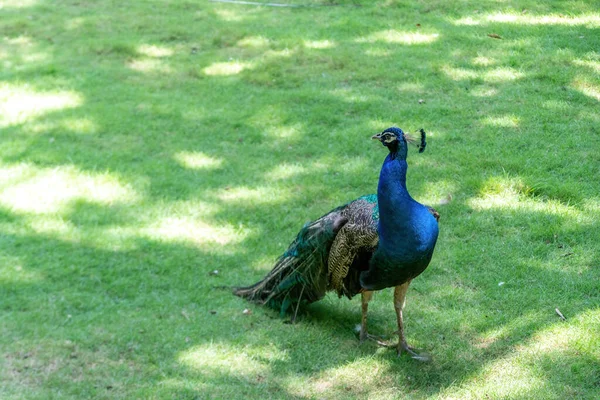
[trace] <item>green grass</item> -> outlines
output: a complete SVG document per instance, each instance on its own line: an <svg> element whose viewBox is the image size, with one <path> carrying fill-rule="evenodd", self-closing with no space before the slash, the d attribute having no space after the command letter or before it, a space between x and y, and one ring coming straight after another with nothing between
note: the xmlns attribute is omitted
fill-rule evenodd
<svg viewBox="0 0 600 400"><path fill-rule="evenodd" d="M98 1L0 0L0 398L5 399L405 398L412 399L552 399L600 397L600 50L600 1L337 1L299 0L295 3L327 6L304 8L259 7L198 1ZM371 344L359 345L352 328L360 321L360 303L331 296L309 307L294 326L272 311L248 304L218 286L252 283L263 275L306 221L360 195L374 192L385 151L368 137L394 123L410 132L422 127L430 134L426 154L409 154L409 190L419 201L437 206L442 216L439 242L431 267L411 285L405 315L409 342L433 355L432 363L422 364ZM369 310L371 332L391 336L396 326L390 290L377 294Z"/></svg>

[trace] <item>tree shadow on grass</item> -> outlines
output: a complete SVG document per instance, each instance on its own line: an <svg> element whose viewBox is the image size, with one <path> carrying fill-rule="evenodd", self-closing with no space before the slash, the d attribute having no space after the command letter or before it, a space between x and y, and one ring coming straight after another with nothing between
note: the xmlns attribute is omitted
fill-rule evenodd
<svg viewBox="0 0 600 400"><path fill-rule="evenodd" d="M9 10L9 53L2 59L21 67L6 71L8 89L37 104L32 114L3 125L2 160L8 166L30 165L33 176L70 165L77 177L108 175L135 195L130 200L101 202L85 193L74 195L56 215L1 209L3 256L10 271L2 284L6 357L17 382L28 382L43 398L50 391L99 396L230 397L285 397L393 395L444 396L448 387L480 380L487 370L556 324L554 299L570 300L569 321L595 307L598 259L587 256L595 247L589 239L578 247L586 253L578 259L588 270L555 262L563 250L540 248L557 233L573 247L597 228L596 224L582 226L559 215L523 210L507 212L502 207L474 210L471 201L490 189L488 177L522 178L522 193L573 203L577 212L596 194L577 190L587 170L553 163L551 172L529 161L551 157L555 148L593 159L598 138L588 137L584 145L562 137L565 128L593 125L593 113L581 113L597 103L576 81L594 76L583 66L571 66L563 76L551 72L573 58L584 59L590 52L593 31L583 26L458 26L419 7L400 20L412 26L414 17L437 27L403 36L371 22L354 22L355 36L347 38L347 26L304 31L289 20L312 21L316 14L275 14L270 10L217 12L216 6L200 10L200 14L166 15L165 20L184 18L162 30L136 6L121 16L98 14L103 8L68 8L76 15L48 13L44 2L30 8L32 23L18 10ZM368 133L390 120L433 129L431 158L411 158L410 188L416 197L424 192L434 201L453 193L453 203L442 207L442 235L435 263L412 287L407 314L408 334L415 344L434 353L434 363L422 365L371 345L359 346L352 330L360 316L358 302L327 300L311 307L298 325L287 325L272 312L253 307L215 287L252 282L269 269L265 256L275 257L304 221L359 195L373 192L383 153L365 150ZM589 377L590 351L578 358L572 354L546 351L537 365L545 371L567 362L576 369L558 380L566 386L571 378ZM395 322L389 290L372 304L371 318L374 331L392 333ZM518 60L524 45L548 50L548 67L533 74L527 68L538 59ZM518 102L522 92L557 101L529 115ZM124 40L123 29L134 28L145 33L139 41ZM202 225L179 225L173 234L167 225L199 216ZM480 35L478 47L460 49L461 41ZM556 394L560 387L542 373L549 394ZM495 41L484 34L500 27L504 41ZM290 36L279 38L262 28L263 23ZM531 128L539 135L535 141L521 139ZM585 33L591 41L572 43L570 38ZM61 100L64 107L46 106L47 99ZM555 288L565 281L564 290L549 292L543 281ZM193 241L193 234L207 234L204 244ZM511 226L510 219L519 220L526 234ZM506 143L524 143L521 154ZM77 27L55 35L54 28L65 26ZM360 368L365 379L358 379L352 368ZM327 20L349 11L332 11ZM499 271L486 271L486 263L497 266ZM164 225L152 226L152 219L164 220ZM556 44L543 39L558 34ZM474 152L466 157L462 145ZM224 234L213 227L228 226ZM570 292L582 297L573 302Z"/></svg>

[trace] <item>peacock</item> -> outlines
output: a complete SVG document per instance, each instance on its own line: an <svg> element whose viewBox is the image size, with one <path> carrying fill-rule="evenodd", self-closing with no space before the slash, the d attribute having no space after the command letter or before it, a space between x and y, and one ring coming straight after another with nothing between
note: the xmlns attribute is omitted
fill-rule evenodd
<svg viewBox="0 0 600 400"><path fill-rule="evenodd" d="M424 271L430 263L437 240L439 215L435 209L418 203L409 195L406 185L408 143L417 144L420 153L426 149L426 134L420 129L420 140L412 138L397 127L391 127L371 138L380 141L389 151L380 172L377 194L365 195L336 208L314 221L305 224L294 240L276 262L273 268L262 280L248 287L240 287L233 289L235 294L248 300L279 309L282 315L291 310L294 321L300 304L308 304L322 299L328 291L335 291L339 297L345 296L350 299L360 293L362 311L360 341L377 338L367 332L367 311L373 292L390 287L394 287L394 306L397 318L399 341L397 345L398 356L405 351L416 359L425 359L407 344L404 331L403 312L407 290L412 280Z"/></svg>

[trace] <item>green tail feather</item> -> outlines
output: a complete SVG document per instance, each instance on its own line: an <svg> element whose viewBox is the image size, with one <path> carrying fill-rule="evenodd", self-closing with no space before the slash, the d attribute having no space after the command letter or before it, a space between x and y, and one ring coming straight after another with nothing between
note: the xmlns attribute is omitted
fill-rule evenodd
<svg viewBox="0 0 600 400"><path fill-rule="evenodd" d="M234 294L252 301L278 309L283 314L292 306L296 307L300 304L308 304L323 298L327 290L328 277L327 260L331 246L337 232L346 221L341 215L342 206L332 211L313 222L307 223L300 231L295 239L284 253L277 261L273 269L260 281L251 286L234 289Z"/></svg>

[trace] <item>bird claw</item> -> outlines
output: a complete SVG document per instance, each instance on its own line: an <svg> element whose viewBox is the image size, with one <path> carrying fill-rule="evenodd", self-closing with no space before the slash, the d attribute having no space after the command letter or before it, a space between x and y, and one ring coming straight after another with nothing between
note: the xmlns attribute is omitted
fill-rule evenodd
<svg viewBox="0 0 600 400"><path fill-rule="evenodd" d="M375 342L379 345L385 347L393 347L393 345L391 345L385 342L383 337L378 336L370 334L365 330L364 333L361 329L360 325L358 325L356 330L359 334L359 340L361 344L367 341L367 340L371 340Z"/></svg>
<svg viewBox="0 0 600 400"><path fill-rule="evenodd" d="M404 352L408 353L411 357L412 358L418 361L425 362L430 362L432 359L431 355L427 353L417 353L414 348L410 347L406 342L402 342L398 344L398 356L401 356L403 352Z"/></svg>
<svg viewBox="0 0 600 400"><path fill-rule="evenodd" d="M383 338L379 337L380 336L373 335L366 333L368 334L362 335L361 333L360 338L360 342L361 344L365 342L366 340L370 340L374 341L377 345L384 347L391 347L395 346L384 341Z"/></svg>

